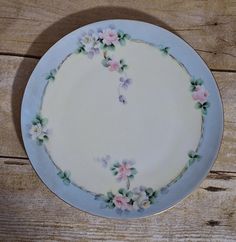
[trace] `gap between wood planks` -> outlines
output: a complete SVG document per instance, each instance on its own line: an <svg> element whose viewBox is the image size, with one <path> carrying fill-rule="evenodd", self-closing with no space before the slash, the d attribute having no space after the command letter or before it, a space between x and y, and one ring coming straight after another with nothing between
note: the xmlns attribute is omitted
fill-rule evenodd
<svg viewBox="0 0 236 242"><path fill-rule="evenodd" d="M27 54L19 54L8 52L0 52L0 56L10 56L17 57L28 58L40 60L42 56L33 55ZM217 72L227 72L236 73L236 70L232 69L222 69L208 68L212 71ZM201 51L203 50L199 50L195 49L197 51Z"/></svg>

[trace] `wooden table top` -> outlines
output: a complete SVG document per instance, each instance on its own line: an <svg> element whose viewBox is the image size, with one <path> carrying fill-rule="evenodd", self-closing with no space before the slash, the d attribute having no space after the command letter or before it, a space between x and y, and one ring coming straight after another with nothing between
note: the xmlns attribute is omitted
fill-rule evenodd
<svg viewBox="0 0 236 242"><path fill-rule="evenodd" d="M0 241L13 240L19 241L34 240L41 241L60 240L79 241L103 240L116 241L216 241L236 241L236 2L228 0L196 1L181 0L169 1L139 0L135 1L121 0L72 0L68 1L58 0L0 0L0 178ZM206 179L196 191L172 209L159 215L137 220L123 221L111 220L93 216L69 206L50 192L37 176L30 164L22 144L20 129L20 105L25 86L32 71L40 58L48 48L63 36L79 27L92 22L112 18L136 19L156 24L172 31L184 39L200 54L214 74L223 99L225 123L223 140L220 152L214 166Z"/></svg>

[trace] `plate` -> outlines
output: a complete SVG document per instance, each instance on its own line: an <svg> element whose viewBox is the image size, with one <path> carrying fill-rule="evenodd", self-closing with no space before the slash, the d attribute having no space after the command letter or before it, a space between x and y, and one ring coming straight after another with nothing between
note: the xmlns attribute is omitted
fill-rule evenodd
<svg viewBox="0 0 236 242"><path fill-rule="evenodd" d="M137 218L159 213L171 207L191 193L207 175L215 160L220 146L223 130L223 109L217 85L210 71L200 57L186 42L167 30L145 22L126 20L108 20L84 26L67 35L50 48L41 59L34 70L27 85L23 99L21 115L22 134L26 151L33 166L39 176L49 189L66 202L73 206L89 213L105 217L122 219Z"/></svg>

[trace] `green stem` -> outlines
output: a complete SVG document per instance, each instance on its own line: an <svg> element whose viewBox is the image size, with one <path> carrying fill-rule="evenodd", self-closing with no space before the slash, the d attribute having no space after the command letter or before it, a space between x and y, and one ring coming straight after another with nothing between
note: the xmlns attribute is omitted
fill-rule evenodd
<svg viewBox="0 0 236 242"><path fill-rule="evenodd" d="M127 178L127 182L126 187L127 185L127 190L129 190L130 186L130 182L129 178Z"/></svg>

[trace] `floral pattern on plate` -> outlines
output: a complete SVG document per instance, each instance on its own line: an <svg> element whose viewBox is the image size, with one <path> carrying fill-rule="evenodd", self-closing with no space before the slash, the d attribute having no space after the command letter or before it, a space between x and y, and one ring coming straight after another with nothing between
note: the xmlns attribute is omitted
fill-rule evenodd
<svg viewBox="0 0 236 242"><path fill-rule="evenodd" d="M48 118L44 118L39 114L38 114L32 122L31 129L30 127L29 133L32 139L32 140L36 140L38 144L42 144L46 141L47 141L49 137L48 136L49 131L47 127L48 120L46 119Z"/></svg>
<svg viewBox="0 0 236 242"><path fill-rule="evenodd" d="M96 199L101 201L101 208L105 208L116 209L116 212L119 214L130 211L135 210L140 212L149 207L150 207L150 205L154 203L158 193L151 188L147 188L142 186L130 190L128 190L124 188L119 189L117 193L109 192L108 191L106 195L96 195L95 198Z"/></svg>
<svg viewBox="0 0 236 242"><path fill-rule="evenodd" d="M191 84L190 89L192 93L192 98L197 102L195 105L196 108L201 110L203 116L207 114L207 110L210 106L210 104L208 100L209 93L205 88L203 84L203 80L199 78L199 79L192 78L191 80Z"/></svg>
<svg viewBox="0 0 236 242"><path fill-rule="evenodd" d="M112 163L110 154L104 157L96 159L106 168L109 167L118 182L125 181L126 183L126 188L119 188L118 193L108 192L104 195L105 194L95 195L95 199L102 201L101 206L102 208L106 208L115 209L118 213L122 213L123 211L127 212L133 210L141 211L149 206L154 203L157 196L157 191L155 191L151 188L147 188L143 186L137 187L130 190L130 183L137 173L135 166L135 162L131 160L124 159L120 162L116 161Z"/></svg>
<svg viewBox="0 0 236 242"><path fill-rule="evenodd" d="M114 52L117 45L119 44L123 47L126 43L126 41L130 39L130 36L122 31L118 31L113 28L107 28L102 30L98 30L98 33L91 30L87 33L83 33L82 37L79 40L79 46L76 52L79 53L83 53L91 59L102 51L103 55L102 65L107 68L110 72L116 71L124 75L120 78L127 78L125 71L128 67L128 66L123 59L119 60L112 56L112 57L107 53L110 51ZM127 99L122 92L122 90L119 85L118 92L118 101L123 104L127 104Z"/></svg>

